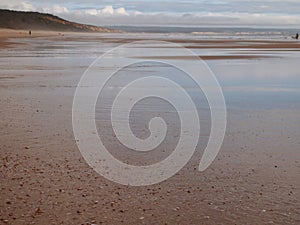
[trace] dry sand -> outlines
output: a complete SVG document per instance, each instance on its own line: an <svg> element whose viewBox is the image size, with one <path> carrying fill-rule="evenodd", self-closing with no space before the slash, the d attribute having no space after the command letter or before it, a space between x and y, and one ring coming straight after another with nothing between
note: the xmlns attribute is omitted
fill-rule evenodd
<svg viewBox="0 0 300 225"><path fill-rule="evenodd" d="M233 108L228 111L228 125L226 137L220 153L211 167L201 174L196 170L201 152L197 153L186 167L173 177L159 184L146 187L129 187L116 184L105 179L93 171L86 163L80 154L73 136L71 119L72 101L76 85L84 69L80 69L75 73L66 71L55 73L50 70L29 72L11 69L0 73L0 112L1 116L0 127L0 158L1 162L0 187L0 224L156 224L300 224L299 203L299 132L300 112L296 109L251 109ZM2 38L25 36L28 34L16 32L5 34L1 33ZM232 40L218 43L232 46L238 44ZM288 43L283 48L289 47Z"/></svg>

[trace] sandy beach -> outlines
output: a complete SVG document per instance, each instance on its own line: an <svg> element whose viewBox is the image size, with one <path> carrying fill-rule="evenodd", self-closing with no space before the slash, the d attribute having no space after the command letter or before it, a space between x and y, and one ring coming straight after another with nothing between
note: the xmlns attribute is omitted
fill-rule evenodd
<svg viewBox="0 0 300 225"><path fill-rule="evenodd" d="M67 33L63 36L57 32L34 32L29 38L28 31L0 30L0 110L1 114L0 127L0 158L1 162L0 187L0 224L135 224L296 224L300 223L299 183L300 140L300 102L299 73L300 43L293 40L211 40L193 39L154 35L150 37L124 34L85 34ZM196 54L203 58L215 73L224 91L228 114L227 128L224 142L216 159L210 167L203 172L196 171L209 134L204 133L197 149L191 160L179 173L162 183L143 187L124 186L107 180L95 172L85 161L79 151L73 134L72 121L72 106L75 90L81 76L94 59L109 49L123 43L147 39L171 41L195 50ZM108 144L115 153L119 150L112 136L107 130ZM140 73L146 73L155 69L150 67L142 66L132 69ZM149 160L165 157L165 153L157 152ZM190 60L185 56L175 56L171 59ZM171 128L175 132L178 126L171 121ZM164 147L173 146L172 138ZM140 160L133 155L132 161ZM204 116L208 111L204 108ZM154 59L166 56L158 56ZM163 112L163 108L157 108Z"/></svg>
<svg viewBox="0 0 300 225"><path fill-rule="evenodd" d="M62 35L61 34L60 32L52 31L32 31L32 32L29 36L29 30L18 30L6 29L0 28L0 47L3 48L11 47L15 47L20 43L10 41L7 39L14 38L18 38L37 37L46 37L58 35Z"/></svg>

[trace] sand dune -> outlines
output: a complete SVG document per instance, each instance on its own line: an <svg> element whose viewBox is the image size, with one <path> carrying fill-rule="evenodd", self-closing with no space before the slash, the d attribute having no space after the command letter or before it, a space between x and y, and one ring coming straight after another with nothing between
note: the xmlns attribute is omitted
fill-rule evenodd
<svg viewBox="0 0 300 225"><path fill-rule="evenodd" d="M45 30L58 31L62 31L66 32L66 31L89 32L116 32L116 30L111 29L107 28L72 22L63 19L54 15L36 12L32 12L16 11L0 9L0 28L14 29L23 30Z"/></svg>

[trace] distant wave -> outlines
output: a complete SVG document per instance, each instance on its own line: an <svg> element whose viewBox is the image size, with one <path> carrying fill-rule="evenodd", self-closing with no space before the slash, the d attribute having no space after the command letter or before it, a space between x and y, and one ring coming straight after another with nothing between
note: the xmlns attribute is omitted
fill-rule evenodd
<svg viewBox="0 0 300 225"><path fill-rule="evenodd" d="M279 39L285 38L289 38L293 35L300 32L296 29L282 28L264 28L260 27L256 28L238 27L170 27L148 26L115 26L111 28L113 28L118 30L122 30L127 32L138 33L151 33L178 34L182 33L191 34L196 36L209 37L211 36L216 37L236 37L243 36L256 38L281 38Z"/></svg>

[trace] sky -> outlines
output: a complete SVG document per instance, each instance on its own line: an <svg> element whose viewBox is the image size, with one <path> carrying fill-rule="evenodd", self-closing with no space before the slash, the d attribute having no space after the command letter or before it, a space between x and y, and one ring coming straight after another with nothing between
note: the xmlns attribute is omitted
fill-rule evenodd
<svg viewBox="0 0 300 225"><path fill-rule="evenodd" d="M67 0L63 1L59 0L0 0L0 8L27 11L36 11L54 14L63 18L77 22L102 26L123 25L161 25L184 26L274 26L292 28L296 27L300 29L300 0L203 0L117 0L113 1L103 0Z"/></svg>

